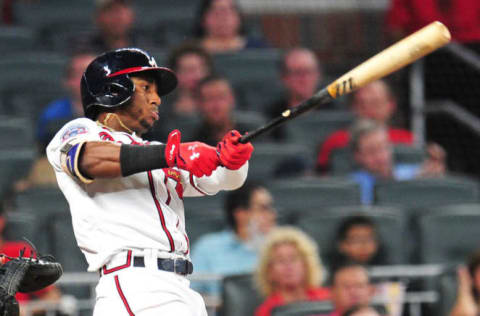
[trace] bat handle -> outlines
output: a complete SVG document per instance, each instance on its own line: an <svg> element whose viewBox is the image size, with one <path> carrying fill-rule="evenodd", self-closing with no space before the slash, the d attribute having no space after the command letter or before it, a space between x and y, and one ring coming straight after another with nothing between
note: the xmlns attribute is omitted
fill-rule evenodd
<svg viewBox="0 0 480 316"><path fill-rule="evenodd" d="M253 137L254 139L254 134L251 134L247 133L243 135L242 135L239 140L239 144L240 143L244 144L249 142Z"/></svg>

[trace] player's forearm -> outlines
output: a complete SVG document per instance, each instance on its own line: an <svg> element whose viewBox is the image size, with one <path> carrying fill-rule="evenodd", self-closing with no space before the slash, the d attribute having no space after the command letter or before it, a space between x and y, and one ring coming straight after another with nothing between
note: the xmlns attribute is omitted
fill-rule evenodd
<svg viewBox="0 0 480 316"><path fill-rule="evenodd" d="M83 152L80 157L80 172L91 179L100 178L113 178L122 176L120 160L120 151L121 147L120 144L105 142L87 142L84 146Z"/></svg>

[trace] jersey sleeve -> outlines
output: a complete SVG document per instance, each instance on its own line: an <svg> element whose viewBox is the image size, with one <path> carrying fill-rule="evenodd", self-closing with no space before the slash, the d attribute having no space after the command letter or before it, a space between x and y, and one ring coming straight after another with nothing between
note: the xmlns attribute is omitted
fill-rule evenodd
<svg viewBox="0 0 480 316"><path fill-rule="evenodd" d="M56 172L69 172L65 170L65 164L71 164L72 168L74 168L75 162L79 155L83 144L89 141L102 141L101 134L101 128L96 123L89 119L85 118L79 118L68 123L57 133L47 147L46 151L48 160Z"/></svg>
<svg viewBox="0 0 480 316"><path fill-rule="evenodd" d="M248 161L242 167L237 170L230 170L224 167L219 167L209 176L197 177L187 171L181 170L184 184L184 196L191 196L214 195L222 190L234 190L242 186L246 179L248 172Z"/></svg>

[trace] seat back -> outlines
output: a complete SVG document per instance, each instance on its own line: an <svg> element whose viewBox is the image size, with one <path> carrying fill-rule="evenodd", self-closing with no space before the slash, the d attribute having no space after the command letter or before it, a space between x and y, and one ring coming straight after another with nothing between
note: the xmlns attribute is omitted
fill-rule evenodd
<svg viewBox="0 0 480 316"><path fill-rule="evenodd" d="M308 301L302 302L293 303L276 307L272 310L272 316L325 316L332 312L334 308L330 301Z"/></svg>
<svg viewBox="0 0 480 316"><path fill-rule="evenodd" d="M223 303L221 315L226 316L237 316L254 315L256 308L262 303L262 299L255 287L252 274L245 274L241 275L228 276L224 278L223 283L222 299Z"/></svg>
<svg viewBox="0 0 480 316"><path fill-rule="evenodd" d="M407 262L406 257L407 245L406 232L406 219L401 209L390 207L371 207L356 205L358 206L336 207L330 208L320 211L314 210L306 212L299 217L297 224L298 226L316 240L321 250L325 253L333 247L335 242L336 233L341 222L348 217L355 215L362 215L371 218L374 222L377 228L379 236L388 256L388 261L392 263L403 263Z"/></svg>
<svg viewBox="0 0 480 316"><path fill-rule="evenodd" d="M467 204L453 205L435 208L433 211L420 217L418 221L420 241L420 248L418 253L421 263L463 263L466 257L475 250L480 248L480 229L480 203L473 204Z"/></svg>

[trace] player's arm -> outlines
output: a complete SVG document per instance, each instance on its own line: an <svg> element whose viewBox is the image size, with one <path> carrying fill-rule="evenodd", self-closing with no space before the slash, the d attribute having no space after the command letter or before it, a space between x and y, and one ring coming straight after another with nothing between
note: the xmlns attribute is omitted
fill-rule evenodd
<svg viewBox="0 0 480 316"><path fill-rule="evenodd" d="M98 178L112 178L129 176L136 173L141 172L168 167L165 155L168 145L158 144L139 146L100 141L88 141L82 142L70 141L61 147L61 159L62 169L71 176L85 183L89 183Z"/></svg>

